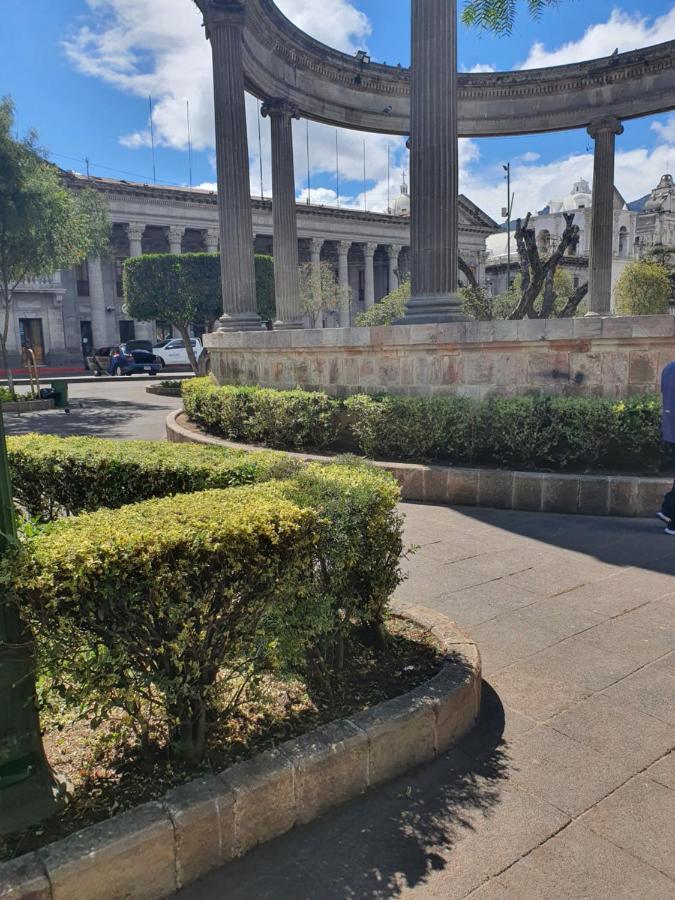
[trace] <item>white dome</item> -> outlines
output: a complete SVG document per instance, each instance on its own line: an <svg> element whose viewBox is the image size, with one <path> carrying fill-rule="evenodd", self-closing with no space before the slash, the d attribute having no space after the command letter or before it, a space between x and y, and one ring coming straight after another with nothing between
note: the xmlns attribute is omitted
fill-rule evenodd
<svg viewBox="0 0 675 900"><path fill-rule="evenodd" d="M592 204L592 195L590 187L588 183L585 179L581 179L572 186L570 194L561 200L553 200L549 202L550 213L567 212L575 211L582 208L590 208Z"/></svg>
<svg viewBox="0 0 675 900"><path fill-rule="evenodd" d="M397 216L410 216L410 198L408 186L404 176L399 195L394 200L391 206L391 214Z"/></svg>

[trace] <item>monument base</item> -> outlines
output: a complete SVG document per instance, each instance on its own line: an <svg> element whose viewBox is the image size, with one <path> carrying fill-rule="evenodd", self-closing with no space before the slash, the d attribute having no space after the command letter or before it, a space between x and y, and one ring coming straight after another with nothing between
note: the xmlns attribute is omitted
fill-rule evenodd
<svg viewBox="0 0 675 900"><path fill-rule="evenodd" d="M458 294L448 294L433 294L415 297L407 301L404 316L393 323L397 325L408 325L463 322L468 321L469 317L463 313L463 300Z"/></svg>
<svg viewBox="0 0 675 900"><path fill-rule="evenodd" d="M217 332L225 332L256 331L261 329L261 317L255 313L245 312L231 315L225 314L218 321Z"/></svg>

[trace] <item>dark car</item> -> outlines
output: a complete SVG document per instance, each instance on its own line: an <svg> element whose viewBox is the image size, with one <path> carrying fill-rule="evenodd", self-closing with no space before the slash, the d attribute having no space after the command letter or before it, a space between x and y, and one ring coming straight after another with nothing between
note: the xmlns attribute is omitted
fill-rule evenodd
<svg viewBox="0 0 675 900"><path fill-rule="evenodd" d="M118 376L130 376L134 374L147 374L152 377L156 376L161 370L161 364L152 351L151 341L130 341L119 345L115 345L97 350L89 362L95 376L106 374Z"/></svg>

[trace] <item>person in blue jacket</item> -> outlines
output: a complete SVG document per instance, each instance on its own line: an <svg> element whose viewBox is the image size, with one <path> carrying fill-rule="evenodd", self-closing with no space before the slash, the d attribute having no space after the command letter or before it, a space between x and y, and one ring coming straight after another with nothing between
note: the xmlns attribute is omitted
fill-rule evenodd
<svg viewBox="0 0 675 900"><path fill-rule="evenodd" d="M664 442L668 445L673 463L675 466L675 361L667 364L663 370L661 378L662 410L662 435ZM661 509L656 516L666 523L665 532L670 535L675 535L675 481L673 487L664 497Z"/></svg>

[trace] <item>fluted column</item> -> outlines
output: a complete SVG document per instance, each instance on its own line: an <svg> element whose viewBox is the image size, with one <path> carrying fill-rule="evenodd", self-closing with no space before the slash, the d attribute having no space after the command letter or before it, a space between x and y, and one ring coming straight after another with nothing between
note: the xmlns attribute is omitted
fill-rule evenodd
<svg viewBox="0 0 675 900"><path fill-rule="evenodd" d="M276 99L264 103L261 115L270 117L271 123L273 242L274 276L277 317L287 327L302 327L302 316L299 293L298 258L298 247L292 129L292 120L298 117L297 110L284 99Z"/></svg>
<svg viewBox="0 0 675 900"><path fill-rule="evenodd" d="M399 287L398 269L398 261L401 245L392 244L387 246L388 260L388 293L391 293Z"/></svg>
<svg viewBox="0 0 675 900"><path fill-rule="evenodd" d="M351 290L349 280L349 260L348 256L351 245L351 241L339 241L337 244L338 256L338 281L340 290L339 323L339 327L349 327L351 323Z"/></svg>
<svg viewBox="0 0 675 900"><path fill-rule="evenodd" d="M253 230L250 194L249 165L242 54L243 28L246 7L243 0L204 0L203 7L207 36L212 44L213 70L221 271L224 315L219 321L218 330L235 331L260 328L260 318L257 313L254 263Z"/></svg>
<svg viewBox="0 0 675 900"><path fill-rule="evenodd" d="M458 294L458 154L457 129L457 0L412 0L411 133L410 142L411 190L411 297L406 306L405 324L443 322L463 320L461 299Z"/></svg>
<svg viewBox="0 0 675 900"><path fill-rule="evenodd" d="M182 253L182 243L185 232L185 228L182 226L175 226L168 226L167 233L170 253L178 255Z"/></svg>
<svg viewBox="0 0 675 900"><path fill-rule="evenodd" d="M105 346L109 343L105 296L104 291L101 258L88 258L89 293L91 308L91 318L94 349L98 349Z"/></svg>
<svg viewBox="0 0 675 900"><path fill-rule="evenodd" d="M375 301L374 276L374 254L378 245L375 243L364 243L363 248L365 266L364 287L364 293L365 309L368 310L374 305Z"/></svg>
<svg viewBox="0 0 675 900"><path fill-rule="evenodd" d="M320 311L321 299L321 276L320 272L321 260L321 251L325 240L318 238L312 238L310 241L310 258L313 271L314 281L314 288L315 294L313 298L315 307L315 310L310 322L310 327L314 328L319 327L323 327L323 318Z"/></svg>
<svg viewBox="0 0 675 900"><path fill-rule="evenodd" d="M219 246L219 230L214 228L208 228L204 234L204 242L207 253L217 253Z"/></svg>
<svg viewBox="0 0 675 900"><path fill-rule="evenodd" d="M129 245L129 253L131 257L142 256L142 241L145 230L145 224L137 222L130 222L127 226L127 234ZM135 330L137 338L151 341L154 343L156 336L156 323L148 321L140 321L136 320Z"/></svg>
<svg viewBox="0 0 675 900"><path fill-rule="evenodd" d="M605 315L611 313L611 288L613 241L614 183L615 137L624 130L619 120L613 117L608 117L591 123L587 133L595 140L592 200L592 218L589 269L589 312Z"/></svg>

